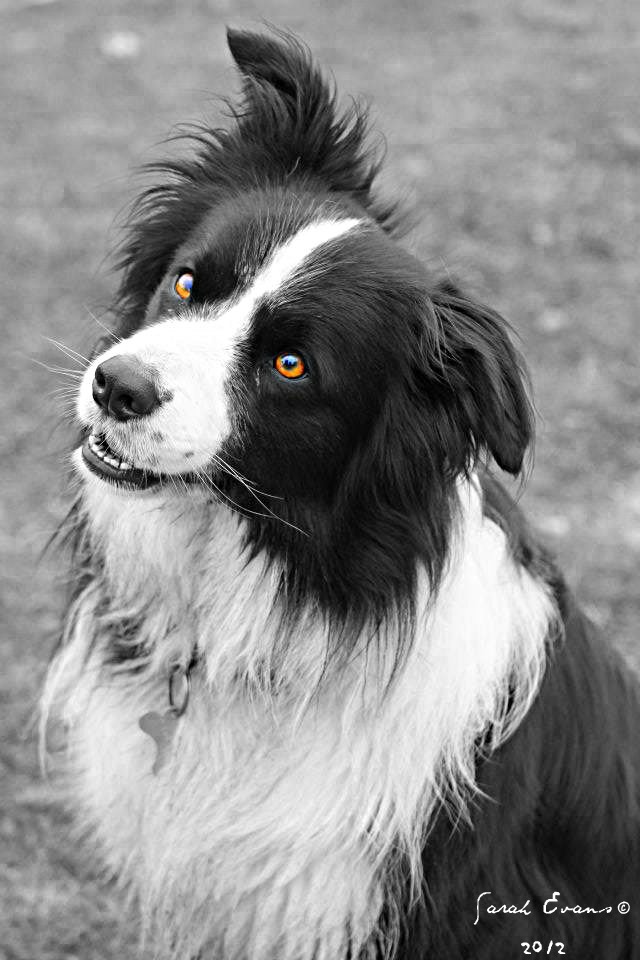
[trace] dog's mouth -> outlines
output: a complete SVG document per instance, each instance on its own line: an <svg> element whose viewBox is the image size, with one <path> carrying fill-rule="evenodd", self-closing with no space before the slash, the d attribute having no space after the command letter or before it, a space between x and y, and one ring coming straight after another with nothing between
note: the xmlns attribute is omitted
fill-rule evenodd
<svg viewBox="0 0 640 960"><path fill-rule="evenodd" d="M86 465L94 474L107 481L129 488L146 489L161 484L163 479L162 474L157 474L146 468L137 467L124 459L111 448L104 436L92 433L85 441L82 447L82 456Z"/></svg>

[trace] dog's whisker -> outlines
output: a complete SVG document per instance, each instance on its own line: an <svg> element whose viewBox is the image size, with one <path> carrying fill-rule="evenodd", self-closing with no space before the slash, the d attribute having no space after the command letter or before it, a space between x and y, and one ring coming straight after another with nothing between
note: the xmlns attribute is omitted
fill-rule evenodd
<svg viewBox="0 0 640 960"><path fill-rule="evenodd" d="M59 389L47 393L47 397L60 405L63 410L70 413L74 411L76 399L75 393L69 393Z"/></svg>
<svg viewBox="0 0 640 960"><path fill-rule="evenodd" d="M33 357L27 358L32 362L42 367L51 373L62 376L80 383L84 372L75 369L62 367L50 364Z"/></svg>
<svg viewBox="0 0 640 960"><path fill-rule="evenodd" d="M234 467L230 464L218 452L214 455L216 460L226 468L232 475L242 479L251 486L256 486L255 481L251 480L242 474Z"/></svg>
<svg viewBox="0 0 640 960"><path fill-rule="evenodd" d="M77 397L77 390L75 386L67 385L63 385L54 388L48 392L48 396L62 395L71 397L75 400Z"/></svg>
<svg viewBox="0 0 640 960"><path fill-rule="evenodd" d="M258 495L261 491L258 490L239 474L228 466L218 455L214 454L212 458L213 462L219 466L223 472L227 473L230 477L240 483L260 504L264 509L270 512L266 504L264 504ZM274 497L274 499L282 500L282 497ZM270 494L264 494L266 497Z"/></svg>
<svg viewBox="0 0 640 960"><path fill-rule="evenodd" d="M251 510L239 504L230 497L225 491L221 490L212 478L200 469L196 469L194 473L208 490L221 502L225 503L234 512L242 516L249 514L261 517L268 518L268 514Z"/></svg>
<svg viewBox="0 0 640 960"><path fill-rule="evenodd" d="M114 343L118 343L123 342L121 337L119 336L106 325L93 313L89 307L85 303L84 307L85 309L93 320L98 325L107 333Z"/></svg>
<svg viewBox="0 0 640 960"><path fill-rule="evenodd" d="M253 511L247 507L242 507L237 504L238 508L245 511L250 514L263 517L266 519L271 518L289 527L299 533L305 536L309 536L309 533L298 526L283 518L278 515L262 502L253 489L245 484L243 484L249 492L263 508L264 512ZM236 503L229 498L230 502ZM221 468L224 469L220 463Z"/></svg>
<svg viewBox="0 0 640 960"><path fill-rule="evenodd" d="M255 482L250 480L244 476L229 464L217 453L213 455L213 461L223 468L230 475L248 488L251 488L251 492L255 491L258 494L273 499L283 500L283 497L275 494L268 493L258 488Z"/></svg>
<svg viewBox="0 0 640 960"><path fill-rule="evenodd" d="M71 359L83 364L85 368L90 365L90 360L72 348L53 338L45 337L45 339L56 347Z"/></svg>

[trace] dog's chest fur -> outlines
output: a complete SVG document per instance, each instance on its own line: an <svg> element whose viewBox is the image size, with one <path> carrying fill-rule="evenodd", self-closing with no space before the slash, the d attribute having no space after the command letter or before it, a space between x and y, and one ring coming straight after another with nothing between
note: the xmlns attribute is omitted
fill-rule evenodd
<svg viewBox="0 0 640 960"><path fill-rule="evenodd" d="M103 558L102 577L83 591L73 617L71 640L53 676L64 696L71 729L73 788L112 868L139 893L145 919L167 955L223 957L227 960L335 960L368 945L373 955L383 903L393 928L393 867L404 861L406 875L420 883L423 836L440 794L461 795L472 784L475 740L491 725L497 742L522 718L539 684L552 607L546 588L512 563L501 530L483 518L479 495L473 484L461 489L462 517L449 573L431 607L426 581L416 640L394 683L385 692L390 666L369 647L319 685L325 663L326 627L311 609L291 634L284 636L274 599L276 572L242 555L239 523L227 509L200 504L154 507L152 500L120 502L116 510L98 487L85 491L94 547ZM137 725L145 711L168 709L167 674L171 661L188 662L198 649L188 710L178 722L170 753L156 776L152 772L155 744ZM137 623L135 642L148 650L143 660L108 666L114 622ZM71 664L84 664L73 676Z"/></svg>

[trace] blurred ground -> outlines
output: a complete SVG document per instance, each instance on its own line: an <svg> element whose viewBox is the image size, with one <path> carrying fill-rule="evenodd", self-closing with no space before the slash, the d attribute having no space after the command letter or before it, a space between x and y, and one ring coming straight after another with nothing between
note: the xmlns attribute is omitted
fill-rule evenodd
<svg viewBox="0 0 640 960"><path fill-rule="evenodd" d="M476 0L357 0L349 4L286 0L176 3L116 0L4 0L1 36L2 134L0 138L3 215L0 255L5 287L1 308L2 513L0 563L4 579L0 706L2 717L0 804L0 959L13 960L121 960L134 955L135 930L118 927L120 907L114 892L97 882L94 865L68 838L67 823L37 769L32 717L59 619L59 558L40 559L41 549L62 514L60 398L52 393L67 384L32 361L72 366L45 338L57 338L82 352L98 331L88 312L106 301L112 283L101 262L113 235L112 219L128 197L130 171L175 122L214 113L206 91L227 93L237 84L224 43L223 24L254 25L262 18L298 32L333 71L343 93L364 94L374 102L374 116L388 140L386 184L403 187L420 225L410 242L438 271L446 269L512 319L530 362L541 419L535 469L523 502L562 560L570 580L593 616L638 663L638 554L640 550L640 397L638 332L640 191L640 5L634 0Z"/></svg>

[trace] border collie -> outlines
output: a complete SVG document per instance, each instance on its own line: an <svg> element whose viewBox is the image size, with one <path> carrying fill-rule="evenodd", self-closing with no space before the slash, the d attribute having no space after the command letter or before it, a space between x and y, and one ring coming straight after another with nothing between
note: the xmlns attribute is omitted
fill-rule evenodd
<svg viewBox="0 0 640 960"><path fill-rule="evenodd" d="M229 47L242 76L243 93L225 129L194 128L191 157L154 165L157 180L133 208L122 252L112 340L99 344L81 380L76 409L83 433L73 461L81 486L72 513L75 588L43 701L67 722L69 784L80 823L94 839L104 863L136 897L145 936L159 957L211 960L499 960L539 952L589 960L629 960L640 956L640 710L637 683L576 607L557 570L488 466L519 476L534 429L523 365L501 316L433 276L397 241L397 211L372 193L379 163L366 145L367 115L357 104L345 112L304 47L288 35L228 31Z"/></svg>

